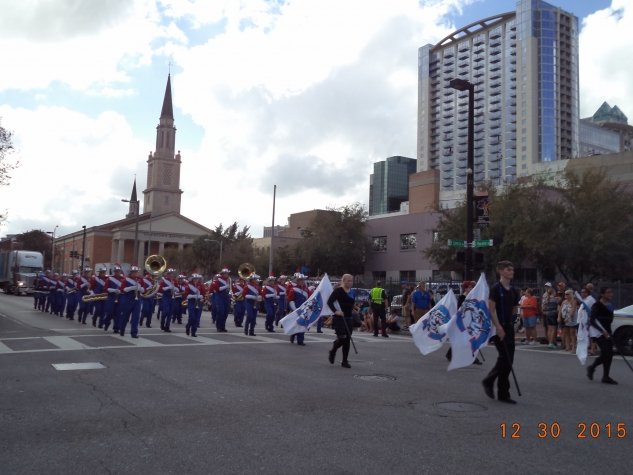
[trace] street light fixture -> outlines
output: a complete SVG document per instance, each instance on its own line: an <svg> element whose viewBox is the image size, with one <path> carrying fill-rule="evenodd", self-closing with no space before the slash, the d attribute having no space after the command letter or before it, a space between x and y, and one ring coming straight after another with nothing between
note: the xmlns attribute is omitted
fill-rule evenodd
<svg viewBox="0 0 633 475"><path fill-rule="evenodd" d="M204 241L207 242L215 242L219 244L220 246L220 266L222 266L222 252L223 246L222 242L217 240L207 239L205 237Z"/></svg>
<svg viewBox="0 0 633 475"><path fill-rule="evenodd" d="M475 88L473 84L466 80L457 78L450 81L449 86L459 91L469 91L468 128L467 157L467 176L466 199L466 217L467 221L466 226L466 239L468 246L465 250L465 280L472 280L473 274L473 252L472 245L474 236L473 223L473 206L474 184L473 178L474 162L474 98Z"/></svg>
<svg viewBox="0 0 633 475"><path fill-rule="evenodd" d="M121 201L127 203L136 203L135 235L134 244L133 260L132 265L138 265L138 230L139 220L140 204L140 200L133 201L129 200L122 199Z"/></svg>

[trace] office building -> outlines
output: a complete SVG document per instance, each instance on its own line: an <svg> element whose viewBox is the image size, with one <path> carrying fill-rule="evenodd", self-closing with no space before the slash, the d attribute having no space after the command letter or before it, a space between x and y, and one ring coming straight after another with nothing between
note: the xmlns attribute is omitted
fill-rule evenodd
<svg viewBox="0 0 633 475"><path fill-rule="evenodd" d="M409 175L416 173L417 163L416 159L399 156L392 156L383 161L374 163L374 172L370 177L370 215L377 215L400 211L401 204L408 201L409 189Z"/></svg>
<svg viewBox="0 0 633 475"><path fill-rule="evenodd" d="M517 177L530 175L535 164L579 157L578 17L540 0L521 0L516 5L516 10L477 21L454 32L435 45L427 45L419 48L418 132L417 141L418 171L441 170L440 202L449 205L464 198L467 178L468 91L459 92L449 87L450 80L458 78L470 81L475 87L475 107L474 181L476 185L486 180L498 184L513 182Z"/></svg>
<svg viewBox="0 0 633 475"><path fill-rule="evenodd" d="M580 156L586 156L601 155L605 154L626 152L633 150L633 126L629 125L627 116L616 106L612 107L605 101L594 115L588 118L581 119L580 124Z"/></svg>

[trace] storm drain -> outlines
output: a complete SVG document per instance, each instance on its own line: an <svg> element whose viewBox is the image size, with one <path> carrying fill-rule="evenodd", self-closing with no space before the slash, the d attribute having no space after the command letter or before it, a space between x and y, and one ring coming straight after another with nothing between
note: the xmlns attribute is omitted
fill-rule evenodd
<svg viewBox="0 0 633 475"><path fill-rule="evenodd" d="M347 361L351 364L358 365L371 365L375 364L371 361L363 360L349 360Z"/></svg>
<svg viewBox="0 0 633 475"><path fill-rule="evenodd" d="M454 412L476 412L485 411L488 409L484 406L470 403L458 402L441 402L433 404L438 408Z"/></svg>
<svg viewBox="0 0 633 475"><path fill-rule="evenodd" d="M103 364L99 363L70 363L66 364L51 364L57 370L63 371L74 370L82 370L103 369L107 368Z"/></svg>
<svg viewBox="0 0 633 475"><path fill-rule="evenodd" d="M355 375L354 377L358 379L370 381L392 381L396 380L396 378L392 376L384 375Z"/></svg>

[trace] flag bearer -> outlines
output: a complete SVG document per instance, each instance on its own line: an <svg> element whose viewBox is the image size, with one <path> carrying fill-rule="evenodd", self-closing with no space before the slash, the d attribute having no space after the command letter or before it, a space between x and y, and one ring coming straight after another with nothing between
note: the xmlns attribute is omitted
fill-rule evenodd
<svg viewBox="0 0 633 475"><path fill-rule="evenodd" d="M288 296L288 305L291 312L295 311L298 308L309 298L310 292L305 283L306 277L301 273L297 273L294 275L295 285L289 287ZM304 339L305 333L301 332L290 336L290 342L294 343L296 336L297 344L301 346L305 346Z"/></svg>

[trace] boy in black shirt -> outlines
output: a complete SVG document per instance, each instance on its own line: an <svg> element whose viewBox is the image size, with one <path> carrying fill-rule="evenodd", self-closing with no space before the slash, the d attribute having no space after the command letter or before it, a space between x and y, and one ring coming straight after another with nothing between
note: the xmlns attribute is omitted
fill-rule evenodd
<svg viewBox="0 0 633 475"><path fill-rule="evenodd" d="M494 400L494 383L497 378L497 397L499 401L516 404L510 397L509 390L510 386L509 377L514 356L515 348L513 318L518 310L519 292L509 284L514 276L514 268L512 263L508 261L502 261L497 264L497 271L500 276L500 281L494 284L490 290L489 301L489 309L492 321L496 328L496 335L489 340L494 343L498 353L498 358L494 367L482 383L486 394Z"/></svg>

